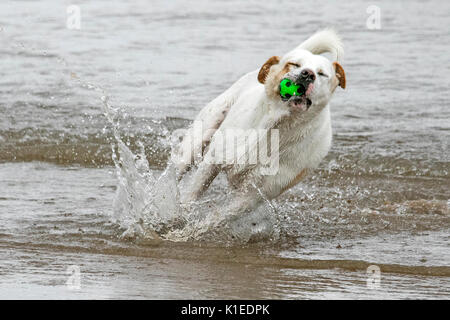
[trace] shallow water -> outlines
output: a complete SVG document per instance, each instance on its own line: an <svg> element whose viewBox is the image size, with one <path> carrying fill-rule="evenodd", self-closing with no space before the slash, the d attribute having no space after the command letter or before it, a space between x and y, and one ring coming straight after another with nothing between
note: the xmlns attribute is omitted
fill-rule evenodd
<svg viewBox="0 0 450 320"><path fill-rule="evenodd" d="M448 23L450 7L447 1L381 3L381 30L366 29L367 4L349 0L342 4L319 2L302 6L297 2L270 3L200 2L190 7L176 1L164 2L80 1L82 30L68 30L65 25L67 1L3 1L0 5L0 247L0 298L339 298L446 298L450 296L449 128ZM124 234L124 216L114 216L117 205L118 171L114 165L112 150L117 147L113 129L135 154L140 154L140 141L152 172L157 176L164 170L170 149L168 139L171 131L186 126L203 106L243 74L260 66L268 57L288 51L318 29L334 25L343 37L346 50L344 63L348 84L347 90L336 92L331 104L334 132L333 149L315 173L272 203L278 213L281 235L277 241L226 245L218 240L178 242L151 240ZM380 288L367 287L367 266L376 264L381 270ZM66 283L70 276L66 269L73 265L80 267L80 289L70 289ZM113 125L105 119L102 98L106 95L111 106L118 108ZM206 197L219 198L227 186L220 176Z"/></svg>

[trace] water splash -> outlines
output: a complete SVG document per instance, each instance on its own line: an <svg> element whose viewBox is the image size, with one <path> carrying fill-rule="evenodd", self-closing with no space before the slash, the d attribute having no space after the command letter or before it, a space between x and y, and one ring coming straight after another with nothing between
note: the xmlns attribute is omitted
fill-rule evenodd
<svg viewBox="0 0 450 320"><path fill-rule="evenodd" d="M112 107L109 103L107 96L102 96L104 114L112 127L114 140L111 147L118 180L118 186L113 205L113 219L127 230L121 236L127 238L142 238L150 240L187 241L232 242L244 243L266 239L279 239L279 222L277 218L276 210L268 199L256 209L245 214L234 215L232 211L226 211L226 204L240 196L231 192L225 192L218 196L206 197L201 201L187 206L180 204L180 191L183 187L182 183L177 182L174 165L169 164L157 178L157 173L151 170L145 155L143 142L138 142L140 151L134 154L122 140L120 136L120 110Z"/></svg>

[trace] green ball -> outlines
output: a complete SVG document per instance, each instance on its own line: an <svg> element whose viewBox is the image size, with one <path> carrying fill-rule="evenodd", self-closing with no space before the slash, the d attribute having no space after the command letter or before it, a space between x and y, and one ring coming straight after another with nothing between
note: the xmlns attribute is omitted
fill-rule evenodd
<svg viewBox="0 0 450 320"><path fill-rule="evenodd" d="M304 86L300 85L297 85L294 83L289 79L285 78L280 83L280 95L283 100L287 100L291 97L295 95L296 96L300 96L304 94L305 94Z"/></svg>

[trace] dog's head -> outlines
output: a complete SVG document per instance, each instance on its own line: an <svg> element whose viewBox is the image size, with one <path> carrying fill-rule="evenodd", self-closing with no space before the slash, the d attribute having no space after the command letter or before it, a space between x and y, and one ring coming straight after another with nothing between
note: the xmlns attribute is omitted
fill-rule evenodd
<svg viewBox="0 0 450 320"><path fill-rule="evenodd" d="M258 81L265 85L266 94L269 98L285 104L290 108L292 112L305 112L311 108L323 108L329 101L333 93L338 86L345 88L346 84L345 72L341 65L337 62L332 62L323 56L315 54L307 50L298 47L281 58L276 56L271 57L261 68L258 75ZM280 97L280 82L284 79L288 79L297 86L301 87L301 93L298 95Z"/></svg>

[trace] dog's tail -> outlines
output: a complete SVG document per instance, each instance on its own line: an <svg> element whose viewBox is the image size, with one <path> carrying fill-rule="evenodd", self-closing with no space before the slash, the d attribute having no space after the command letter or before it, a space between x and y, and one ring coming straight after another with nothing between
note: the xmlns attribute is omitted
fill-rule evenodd
<svg viewBox="0 0 450 320"><path fill-rule="evenodd" d="M328 52L332 54L334 61L341 62L343 58L344 52L343 44L341 38L333 29L329 28L317 32L297 47L297 49L304 49L309 51L315 54L320 54Z"/></svg>

